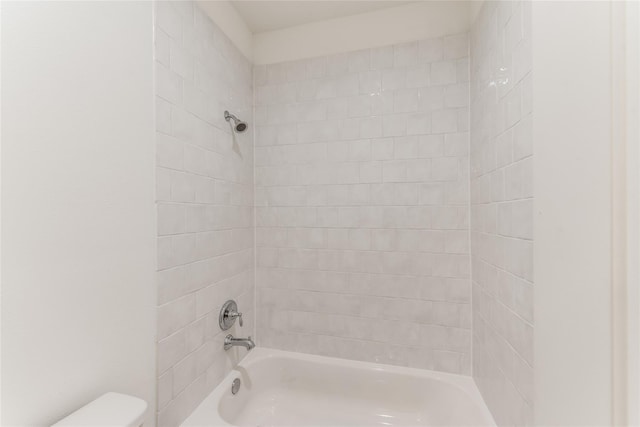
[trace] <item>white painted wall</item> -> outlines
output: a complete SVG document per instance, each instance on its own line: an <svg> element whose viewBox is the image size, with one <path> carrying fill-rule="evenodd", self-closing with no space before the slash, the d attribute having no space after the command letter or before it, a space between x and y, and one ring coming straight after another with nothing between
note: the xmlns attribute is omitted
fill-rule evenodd
<svg viewBox="0 0 640 427"><path fill-rule="evenodd" d="M626 218L627 232L626 250L627 260L626 268L627 290L627 345L625 349L627 353L627 372L623 372L626 376L626 401L627 419L629 425L640 425L640 170L640 9L640 5L636 2L626 2L626 9L626 82L626 138L626 176L627 192L626 196L627 210Z"/></svg>
<svg viewBox="0 0 640 427"><path fill-rule="evenodd" d="M254 63L259 64L268 64L333 54L449 35L465 32L469 29L469 3L462 1L423 1L351 16L307 24L273 31L254 34Z"/></svg>
<svg viewBox="0 0 640 427"><path fill-rule="evenodd" d="M2 363L2 425L49 425L108 390L133 394L149 401L148 426L153 424L155 393L155 237L154 176L152 3L146 2L2 2L2 182Z"/></svg>
<svg viewBox="0 0 640 427"><path fill-rule="evenodd" d="M638 303L638 274L639 262L638 205L640 190L638 178L639 120L638 110L640 70L638 61L640 50L640 37L638 31L640 12L636 2L613 2L612 7L612 101L613 115L612 184L613 188L612 203L612 312L613 370L613 425L639 425L638 410L640 403L638 395L638 370L640 362L638 355Z"/></svg>
<svg viewBox="0 0 640 427"><path fill-rule="evenodd" d="M535 424L540 425L610 425L612 420L611 309L611 87L610 3L606 2L533 2L533 112L535 217L534 221L535 333Z"/></svg>
<svg viewBox="0 0 640 427"><path fill-rule="evenodd" d="M269 64L389 45L405 42L456 34L467 31L482 5L482 1L425 1L349 16L253 34L241 16L228 0L209 1L197 0L199 5L242 53L256 64ZM278 2L274 2L275 9Z"/></svg>
<svg viewBox="0 0 640 427"><path fill-rule="evenodd" d="M481 10L485 2L485 0L477 0L475 1L469 1L469 18L470 26L473 26L476 21Z"/></svg>
<svg viewBox="0 0 640 427"><path fill-rule="evenodd" d="M222 31L244 55L249 60L253 60L253 34L243 19L228 0L218 0L214 1L198 0L196 2L205 12L209 17Z"/></svg>

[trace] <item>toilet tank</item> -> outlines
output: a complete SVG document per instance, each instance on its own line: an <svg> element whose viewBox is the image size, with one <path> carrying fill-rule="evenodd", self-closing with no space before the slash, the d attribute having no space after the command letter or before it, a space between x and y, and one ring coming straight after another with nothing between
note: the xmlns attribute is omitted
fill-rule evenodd
<svg viewBox="0 0 640 427"><path fill-rule="evenodd" d="M142 399L129 395L112 392L108 392L69 415L53 425L52 427L69 427L73 426L78 427L104 426L117 427L138 427L142 425L147 408L147 403Z"/></svg>

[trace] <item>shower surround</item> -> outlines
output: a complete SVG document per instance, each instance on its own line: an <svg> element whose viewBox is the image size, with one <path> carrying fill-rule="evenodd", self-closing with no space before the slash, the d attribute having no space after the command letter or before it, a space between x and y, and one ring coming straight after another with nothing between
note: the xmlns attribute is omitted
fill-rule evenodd
<svg viewBox="0 0 640 427"><path fill-rule="evenodd" d="M531 2L485 2L472 30L471 45L471 225L473 296L473 376L498 425L531 425L533 421L533 351L534 347L533 222L532 56L531 49Z"/></svg>
<svg viewBox="0 0 640 427"><path fill-rule="evenodd" d="M155 2L158 252L158 425L180 425L246 353L243 349L223 350L224 335L217 325L218 311L227 299L235 298L245 317L245 328L229 330L236 336L253 336L262 347L472 375L499 425L531 425L533 406L533 356L532 197L530 4L523 2L485 2L470 32L322 57L254 67L193 1ZM248 123L248 131L235 135L223 116L226 109Z"/></svg>
<svg viewBox="0 0 640 427"><path fill-rule="evenodd" d="M254 71L255 98L256 226L258 341L263 346L315 354L469 374L471 366L471 303L469 243L469 89L468 34L449 36L293 62L256 67Z"/></svg>
<svg viewBox="0 0 640 427"><path fill-rule="evenodd" d="M224 336L229 332L237 336L253 335L254 315L253 141L252 129L236 136L223 115L227 109L249 123L253 122L252 65L193 2L155 2L156 111L158 242L158 328L157 334L158 425L178 426L244 355L244 350L224 351L223 346ZM222 332L218 325L219 309L225 301L234 298L245 316L245 327Z"/></svg>

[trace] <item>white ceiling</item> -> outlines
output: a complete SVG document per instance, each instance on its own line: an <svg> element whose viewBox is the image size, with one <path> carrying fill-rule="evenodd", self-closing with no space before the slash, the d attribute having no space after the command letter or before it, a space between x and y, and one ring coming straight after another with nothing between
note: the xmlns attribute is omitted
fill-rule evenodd
<svg viewBox="0 0 640 427"><path fill-rule="evenodd" d="M303 24L341 17L348 16L410 3L413 1L395 0L375 1L367 0L348 0L344 1L330 0L291 0L287 1L277 0L232 0L231 3L241 16L251 31L255 33L285 28Z"/></svg>

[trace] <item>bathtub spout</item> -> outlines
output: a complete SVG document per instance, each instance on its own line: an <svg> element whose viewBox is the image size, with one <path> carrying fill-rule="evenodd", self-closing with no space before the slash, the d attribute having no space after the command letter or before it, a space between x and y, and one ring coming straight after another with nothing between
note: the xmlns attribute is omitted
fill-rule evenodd
<svg viewBox="0 0 640 427"><path fill-rule="evenodd" d="M228 350L232 347L237 346L241 346L245 347L248 351L254 348L255 344L251 338L252 337L244 338L235 338L230 334L225 337L224 346L224 350Z"/></svg>

